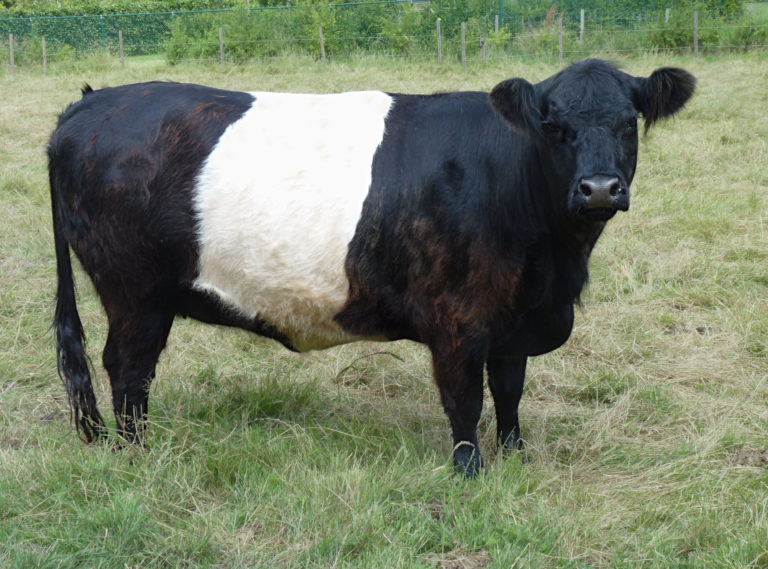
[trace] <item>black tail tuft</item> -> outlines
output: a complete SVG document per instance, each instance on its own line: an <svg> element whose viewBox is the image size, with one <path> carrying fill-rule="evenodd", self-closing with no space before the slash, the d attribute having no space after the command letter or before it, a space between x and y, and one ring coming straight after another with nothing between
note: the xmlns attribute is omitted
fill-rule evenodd
<svg viewBox="0 0 768 569"><path fill-rule="evenodd" d="M58 373L66 388L75 426L87 442L91 442L105 434L105 424L98 410L91 380L90 363L85 353L85 336L76 306L75 288L72 271L68 240L66 234L65 214L55 174L52 153L49 148L51 194L53 217L53 228L57 266L58 281L53 329L56 336Z"/></svg>

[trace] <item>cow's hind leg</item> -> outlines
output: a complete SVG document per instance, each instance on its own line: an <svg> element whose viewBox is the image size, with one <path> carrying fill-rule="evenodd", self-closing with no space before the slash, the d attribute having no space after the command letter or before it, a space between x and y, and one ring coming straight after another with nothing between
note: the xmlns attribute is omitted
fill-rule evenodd
<svg viewBox="0 0 768 569"><path fill-rule="evenodd" d="M494 400L497 425L497 441L505 451L522 449L523 445L521 438L518 416L518 407L522 395L525 375L527 358L495 354L491 353L487 361L488 381Z"/></svg>
<svg viewBox="0 0 768 569"><path fill-rule="evenodd" d="M172 312L156 308L148 309L122 307L117 309L108 310L109 332L103 355L103 362L110 378L113 400L113 407L119 432L127 442L142 444L147 414L149 390L159 356L165 345L174 317Z"/></svg>
<svg viewBox="0 0 768 569"><path fill-rule="evenodd" d="M482 459L477 438L477 425L481 415L483 400L483 355L470 350L452 350L448 353L432 349L435 379L440 391L442 403L452 427L454 448L453 452L454 466L457 472L469 478L475 477L482 469Z"/></svg>

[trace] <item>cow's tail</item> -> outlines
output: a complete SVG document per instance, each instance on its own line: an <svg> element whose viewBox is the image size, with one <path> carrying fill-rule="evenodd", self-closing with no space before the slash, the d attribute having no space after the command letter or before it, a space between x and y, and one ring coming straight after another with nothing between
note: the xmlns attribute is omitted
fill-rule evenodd
<svg viewBox="0 0 768 569"><path fill-rule="evenodd" d="M77 310L75 291L66 225L65 212L62 201L61 187L52 167L50 173L50 182L54 237L57 271L57 282L56 305L53 326L56 341L58 373L66 388L73 419L78 432L89 443L106 433L104 422L98 410L91 380L90 362L85 353L85 337L81 321Z"/></svg>

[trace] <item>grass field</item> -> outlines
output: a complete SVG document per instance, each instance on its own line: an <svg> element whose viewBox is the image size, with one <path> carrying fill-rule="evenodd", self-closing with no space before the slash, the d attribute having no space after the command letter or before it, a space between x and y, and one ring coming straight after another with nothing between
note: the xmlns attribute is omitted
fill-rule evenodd
<svg viewBox="0 0 768 569"><path fill-rule="evenodd" d="M459 67L370 60L332 65L288 61L256 67L167 67L150 63L117 70L44 76L21 73L0 75L0 566L10 568L256 567L623 568L768 568L768 206L768 59L756 54L713 60L646 58L625 63L629 72L646 75L659 65L678 64L699 77L698 93L676 120L659 125L641 144L631 211L614 218L593 254L590 283L570 341L561 350L532 360L520 413L527 460L496 456L492 405L488 399L481 422L481 442L489 463L486 475L469 483L452 475L449 424L442 413L425 349L412 343L360 344L300 356L241 332L177 320L152 389L150 450L113 452L109 446L81 444L68 421L64 391L57 377L50 326L55 273L44 149L57 115L87 81L95 87L152 79L188 80L230 88L324 92L369 88L413 92L489 88L511 75L540 80L557 70L549 64L494 63L462 74ZM87 280L79 274L80 310L89 340L102 412L110 416L108 380L99 362L106 331L104 316Z"/></svg>

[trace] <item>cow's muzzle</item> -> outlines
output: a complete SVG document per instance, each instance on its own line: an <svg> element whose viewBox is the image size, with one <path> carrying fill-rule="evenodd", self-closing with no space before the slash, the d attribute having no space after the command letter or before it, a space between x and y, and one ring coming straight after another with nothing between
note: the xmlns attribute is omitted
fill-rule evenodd
<svg viewBox="0 0 768 569"><path fill-rule="evenodd" d="M596 175L579 179L571 192L569 202L569 209L574 212L592 221L605 221L611 218L618 210L627 211L629 207L629 193L627 185L617 176Z"/></svg>

